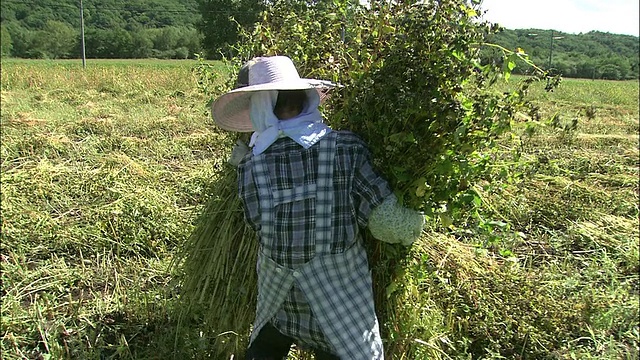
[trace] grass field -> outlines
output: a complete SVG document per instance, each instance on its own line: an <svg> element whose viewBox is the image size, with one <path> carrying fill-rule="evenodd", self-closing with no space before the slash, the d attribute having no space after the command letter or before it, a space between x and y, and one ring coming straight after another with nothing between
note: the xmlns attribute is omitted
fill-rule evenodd
<svg viewBox="0 0 640 360"><path fill-rule="evenodd" d="M229 153L224 134L215 129L207 113L207 99L198 91L192 61L88 61L85 71L79 61L2 60L1 88L1 173L2 359L213 359L212 338L218 335L196 321L178 325L179 277L170 266L173 255L193 230L195 220L210 195L207 190ZM443 331L420 339L426 350L441 347L439 358L511 358L606 359L638 359L639 335L639 146L638 81L618 82L567 79L551 94L536 88L533 93L545 115L560 114L557 126L541 126L537 135L522 142L526 177L518 183L506 184L501 191L484 193L484 203L518 235L500 238L501 257L482 245L474 230L430 234L413 247L418 254L433 244L457 238L461 244L473 248L483 268L465 278L456 266L466 261L450 246L440 262L429 264L411 263L405 276L407 307L424 309L425 318L397 316L397 328L427 327L430 322Z"/></svg>

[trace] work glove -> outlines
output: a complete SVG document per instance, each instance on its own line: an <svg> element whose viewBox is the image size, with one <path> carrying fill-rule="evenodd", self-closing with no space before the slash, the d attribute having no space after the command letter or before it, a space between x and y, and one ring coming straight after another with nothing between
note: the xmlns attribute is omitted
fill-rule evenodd
<svg viewBox="0 0 640 360"><path fill-rule="evenodd" d="M390 195L378 206L371 212L368 223L368 227L371 233L376 239L389 243L400 243L406 246L410 245L420 237L425 224L425 219L422 213L406 208L397 203L397 199L394 195Z"/></svg>
<svg viewBox="0 0 640 360"><path fill-rule="evenodd" d="M237 167L246 154L250 151L250 148L241 140L237 140L237 141L232 150L228 163L236 167Z"/></svg>

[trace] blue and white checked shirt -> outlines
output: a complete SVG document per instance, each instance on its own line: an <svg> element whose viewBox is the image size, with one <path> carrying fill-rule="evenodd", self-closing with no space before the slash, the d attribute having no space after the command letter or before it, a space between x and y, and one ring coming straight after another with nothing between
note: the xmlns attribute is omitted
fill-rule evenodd
<svg viewBox="0 0 640 360"><path fill-rule="evenodd" d="M319 348L334 353L343 359L384 359L378 324L374 309L371 279L366 255L358 229L366 226L370 212L391 194L388 184L373 171L368 150L363 142L351 132L332 132L307 150L288 138L279 139L260 155L247 155L238 167L239 195L243 202L246 220L258 234L260 245L258 260L258 297L256 318L251 339L253 341L263 326L270 321L281 332L294 338L302 345Z"/></svg>

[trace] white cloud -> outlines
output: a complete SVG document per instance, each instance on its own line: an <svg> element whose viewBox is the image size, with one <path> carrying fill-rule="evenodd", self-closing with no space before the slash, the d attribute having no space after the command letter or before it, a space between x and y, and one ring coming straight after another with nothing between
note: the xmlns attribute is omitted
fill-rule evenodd
<svg viewBox="0 0 640 360"><path fill-rule="evenodd" d="M639 35L639 0L541 0L537 1L525 0L483 0L482 9L486 10L484 18L491 22L498 23L505 27L510 29L527 28L552 29L570 33L588 32L594 30L620 34Z"/></svg>

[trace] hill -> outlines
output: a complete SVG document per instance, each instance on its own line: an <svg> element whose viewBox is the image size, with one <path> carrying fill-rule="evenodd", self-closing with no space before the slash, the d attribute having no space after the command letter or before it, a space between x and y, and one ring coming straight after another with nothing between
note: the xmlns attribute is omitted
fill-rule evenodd
<svg viewBox="0 0 640 360"><path fill-rule="evenodd" d="M538 66L548 69L552 69L566 77L612 79L616 80L639 79L639 38L635 36L606 33L596 31L578 34L570 34L551 30L531 29L522 29L512 30L506 29L501 32L490 37L488 41L510 49L522 48ZM486 60L495 56L494 51L485 51ZM515 71L521 73L529 69L525 66L518 66Z"/></svg>
<svg viewBox="0 0 640 360"><path fill-rule="evenodd" d="M90 58L182 58L191 57L201 50L200 35L196 29L196 24L201 18L196 0L137 0L133 1L113 0L84 0L84 16L86 51L86 56ZM0 5L1 9L0 19L2 27L2 55L26 58L80 58L80 8L78 0L3 0Z"/></svg>
<svg viewBox="0 0 640 360"><path fill-rule="evenodd" d="M221 1L213 2L194 0L137 0L133 1L115 0L84 0L84 13L86 53L87 58L192 58L204 48L214 46L197 30L202 18L201 8L205 10L212 18L234 13L230 8L219 10ZM571 34L539 29L512 30L507 29L490 37L488 41L510 49L523 48L536 64L544 68L552 68L566 77L595 78L623 80L639 78L639 38L634 36L595 32L580 34ZM80 58L80 11L78 0L4 0L0 3L1 49L2 56L29 58ZM483 55L484 61L499 61L498 53L488 48ZM525 64L516 68L515 73L525 73L528 69ZM225 37L228 29L216 29L220 31L217 37ZM217 54L218 49L205 49Z"/></svg>

